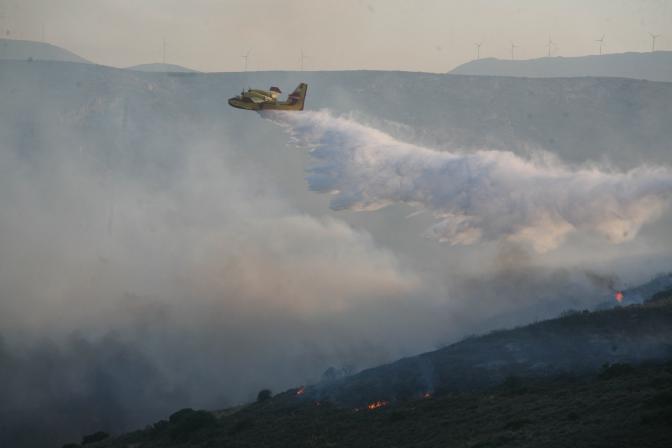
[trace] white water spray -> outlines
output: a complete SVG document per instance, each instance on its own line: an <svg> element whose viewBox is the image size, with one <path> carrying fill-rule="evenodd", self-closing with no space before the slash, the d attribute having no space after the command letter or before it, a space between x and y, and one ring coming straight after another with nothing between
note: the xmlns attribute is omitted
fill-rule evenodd
<svg viewBox="0 0 672 448"><path fill-rule="evenodd" d="M604 235L610 242L619 243L634 238L643 224L656 218L666 205L672 192L672 171L667 168L640 167L627 172L609 172L594 168L569 168L556 161L533 161L522 158L511 152L484 150L469 153L440 151L402 142L380 131L324 112L264 113L265 117L286 127L294 143L309 150L316 164L308 168L307 180L311 190L334 194L331 204L332 209L373 210L395 203L406 203L431 211L439 221L428 230L428 234L448 243L467 245L483 241L505 239L530 243L540 253L556 248L570 232L583 231Z"/></svg>

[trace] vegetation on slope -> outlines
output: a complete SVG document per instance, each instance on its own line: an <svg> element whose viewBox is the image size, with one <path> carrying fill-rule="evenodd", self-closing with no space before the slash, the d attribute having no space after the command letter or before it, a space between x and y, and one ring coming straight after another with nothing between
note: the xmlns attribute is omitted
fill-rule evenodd
<svg viewBox="0 0 672 448"><path fill-rule="evenodd" d="M644 305L636 305L604 311L570 313L557 319L467 340L441 350L361 373L333 384L288 390L271 398L270 391L255 403L214 413L185 409L140 431L95 443L94 447L233 447L427 447L440 446L473 447L637 446L662 447L672 446L672 367L668 329L672 327L672 309L668 291L657 295ZM567 368L534 370L534 353L519 363L514 358L509 368L495 367L497 374L478 378L479 364L465 367L464 360L499 360L500 354L495 348L532 342L555 352L548 353L549 357L562 357L558 364ZM407 366L425 365L427 359L446 364L434 376L434 390L418 389L418 371ZM634 350L640 338L649 341L649 347L667 348L667 352L650 358L618 349L624 345ZM633 363L606 361L600 366L593 366L600 359L631 359ZM564 347L575 344L573 353ZM610 349L603 351L605 340ZM594 354L586 362L586 353Z"/></svg>
<svg viewBox="0 0 672 448"><path fill-rule="evenodd" d="M146 429L94 445L98 447L232 447L428 447L441 446L464 447L556 447L575 446L612 447L616 446L661 447L672 446L672 364L636 367L619 364L603 367L598 376L567 376L538 380L511 377L500 385L480 392L439 393L430 397L389 404L372 410L336 407L328 402L318 402L303 398L290 391L267 401L255 403L217 419L204 411L184 410L172 415L169 422L161 421Z"/></svg>
<svg viewBox="0 0 672 448"><path fill-rule="evenodd" d="M350 406L356 406L379 399L394 401L410 399L440 389L453 392L474 390L495 385L512 375L524 377L545 377L568 373L577 374L594 372L606 363L637 363L653 360L664 360L672 358L672 306L657 306L651 304L635 305L594 312L587 311L566 313L562 317L510 330L500 330L481 337L473 337L436 351L401 360L395 363L367 370L339 381L324 383L307 389L307 394L316 398Z"/></svg>

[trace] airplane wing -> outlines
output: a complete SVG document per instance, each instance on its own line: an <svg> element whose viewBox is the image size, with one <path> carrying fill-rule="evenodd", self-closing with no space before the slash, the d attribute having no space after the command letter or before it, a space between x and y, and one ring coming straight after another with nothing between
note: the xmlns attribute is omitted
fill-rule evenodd
<svg viewBox="0 0 672 448"><path fill-rule="evenodd" d="M256 104L267 102L264 99L253 96L250 98L254 103L258 103Z"/></svg>

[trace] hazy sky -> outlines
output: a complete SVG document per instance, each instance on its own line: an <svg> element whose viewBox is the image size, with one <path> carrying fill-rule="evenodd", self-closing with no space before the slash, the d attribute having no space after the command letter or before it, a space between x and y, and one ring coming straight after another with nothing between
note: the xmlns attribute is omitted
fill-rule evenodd
<svg viewBox="0 0 672 448"><path fill-rule="evenodd" d="M652 47L649 33L662 34L656 44L657 49L672 49L672 0L297 0L0 0L1 25L14 38L46 41L66 48L97 63L122 67L136 64L162 61L162 39L167 41L167 61L205 71L237 71L243 68L242 54L251 49L249 68L253 70L298 69L301 49L308 57L303 62L307 70L359 69L390 69L444 72L475 57L475 42L482 42L481 57L511 58L511 42L516 43L515 58L531 58L546 55L549 36L555 43L552 55L573 56L597 53L597 39L604 34L604 52L647 51Z"/></svg>

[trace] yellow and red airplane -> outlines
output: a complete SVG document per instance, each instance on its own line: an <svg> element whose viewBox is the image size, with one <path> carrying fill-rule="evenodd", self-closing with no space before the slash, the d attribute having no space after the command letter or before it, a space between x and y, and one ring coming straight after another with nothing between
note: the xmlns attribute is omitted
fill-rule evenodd
<svg viewBox="0 0 672 448"><path fill-rule="evenodd" d="M236 108L259 111L262 110L278 110L301 111L303 110L308 87L307 83L300 83L294 91L288 96L286 101L278 101L278 96L283 92L277 87L271 87L270 90L251 89L241 92L241 94L228 100L229 105Z"/></svg>

